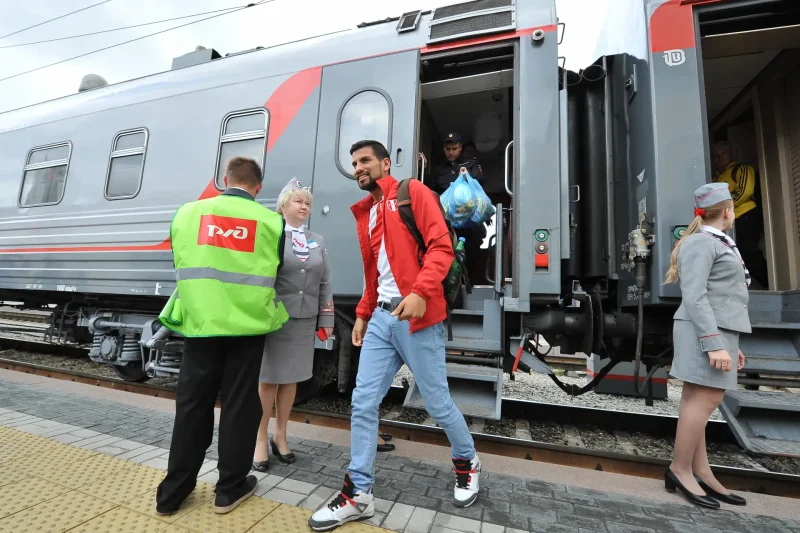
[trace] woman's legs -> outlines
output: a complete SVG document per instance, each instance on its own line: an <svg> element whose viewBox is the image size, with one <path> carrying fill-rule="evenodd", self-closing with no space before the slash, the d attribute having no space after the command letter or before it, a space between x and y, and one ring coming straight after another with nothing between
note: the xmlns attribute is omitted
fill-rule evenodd
<svg viewBox="0 0 800 533"><path fill-rule="evenodd" d="M269 456L268 445L268 429L273 406L276 400L277 385L259 382L259 395L261 400L263 413L257 436L256 447L253 460L255 462L262 462L267 460Z"/></svg>
<svg viewBox="0 0 800 533"><path fill-rule="evenodd" d="M708 461L705 435L703 434L693 457L692 469L695 475L708 485L713 490L721 494L727 495L731 493L714 477Z"/></svg>
<svg viewBox="0 0 800 533"><path fill-rule="evenodd" d="M274 385L278 388L275 400L277 414L276 419L276 425L273 438L277 446L280 453L284 455L291 453L287 439L287 426L295 398L296 392L296 382L289 384Z"/></svg>
<svg viewBox="0 0 800 533"><path fill-rule="evenodd" d="M702 496L704 492L694 478L693 471L694 466L708 465L705 449L705 427L710 416L719 405L724 394L724 390L707 387L684 382L676 434L673 460L669 468L688 491ZM695 456L702 445L703 455L695 461Z"/></svg>

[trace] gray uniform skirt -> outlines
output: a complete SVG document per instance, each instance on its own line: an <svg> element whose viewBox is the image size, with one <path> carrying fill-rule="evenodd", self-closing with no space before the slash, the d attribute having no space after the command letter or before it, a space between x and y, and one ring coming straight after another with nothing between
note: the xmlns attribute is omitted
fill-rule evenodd
<svg viewBox="0 0 800 533"><path fill-rule="evenodd" d="M674 320L673 331L674 355L670 375L675 378L694 384L725 390L737 390L737 372L736 367L738 359L739 333L719 328L719 333L722 338L725 348L732 359L732 371L723 371L712 367L707 353L701 350L698 337L692 322L685 320Z"/></svg>
<svg viewBox="0 0 800 533"><path fill-rule="evenodd" d="M290 318L281 329L267 335L265 345L259 379L262 383L281 384L298 383L312 378L315 337L317 326L317 317L310 318Z"/></svg>

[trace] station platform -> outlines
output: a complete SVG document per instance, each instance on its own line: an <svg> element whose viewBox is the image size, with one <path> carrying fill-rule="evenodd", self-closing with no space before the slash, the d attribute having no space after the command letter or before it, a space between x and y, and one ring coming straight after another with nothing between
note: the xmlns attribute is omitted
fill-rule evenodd
<svg viewBox="0 0 800 533"><path fill-rule="evenodd" d="M291 467L273 462L267 474L256 473L259 483L256 495L227 516L213 514L213 485L216 481L216 437L209 451L196 490L177 515L162 517L155 515L155 489L166 469L174 409L174 401L4 370L0 370L0 533L64 531L79 532L264 532L291 533L309 531L306 518L340 489L349 458L349 431L290 422L290 444L298 459ZM351 523L336 530L345 533L377 533L382 530L415 533L514 533L518 531L593 533L800 533L800 506L798 500L748 493L746 508L702 509L688 504L679 496L665 492L661 481L479 453L483 464L480 497L472 507L457 510L451 503L454 477L447 447L395 440L396 451L378 454L376 465L376 514L369 522Z"/></svg>

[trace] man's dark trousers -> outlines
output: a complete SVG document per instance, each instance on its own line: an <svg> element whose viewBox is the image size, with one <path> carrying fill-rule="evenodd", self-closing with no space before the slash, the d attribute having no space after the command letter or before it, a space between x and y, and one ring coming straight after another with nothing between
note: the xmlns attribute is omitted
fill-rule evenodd
<svg viewBox="0 0 800 533"><path fill-rule="evenodd" d="M768 289L768 273L766 260L758 245L763 232L763 220L761 209L757 207L735 219L736 244L739 249L746 266L750 272L753 279L755 279L764 289Z"/></svg>
<svg viewBox="0 0 800 533"><path fill-rule="evenodd" d="M205 454L212 441L214 424L214 410L218 392L221 391L222 402L219 432L219 478L215 492L229 492L243 483L251 468L262 411L258 390L258 378L266 336L255 336L199 338L186 338L178 381L175 418L166 477L158 487L157 500L159 508L176 509L195 487L197 476L205 458Z"/></svg>

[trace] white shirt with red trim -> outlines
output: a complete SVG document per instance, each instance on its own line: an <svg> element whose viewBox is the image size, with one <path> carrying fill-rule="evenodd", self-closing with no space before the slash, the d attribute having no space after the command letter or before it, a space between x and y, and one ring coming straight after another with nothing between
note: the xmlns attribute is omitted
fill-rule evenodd
<svg viewBox="0 0 800 533"><path fill-rule="evenodd" d="M391 303L392 298L401 298L401 294L394 278L388 259L385 247L383 231L383 210L384 202L383 199L373 205L370 211L369 226L369 231L371 248L377 259L377 266L379 274L378 281L378 302Z"/></svg>

